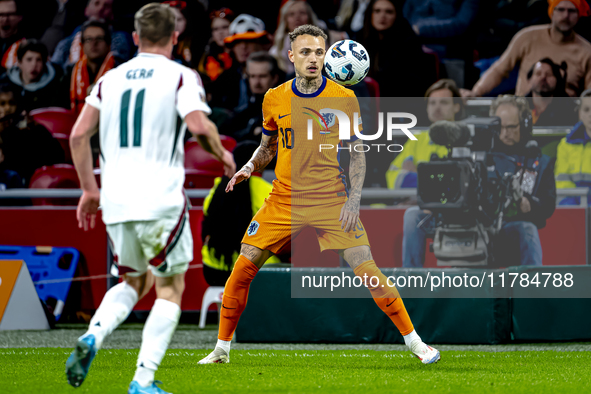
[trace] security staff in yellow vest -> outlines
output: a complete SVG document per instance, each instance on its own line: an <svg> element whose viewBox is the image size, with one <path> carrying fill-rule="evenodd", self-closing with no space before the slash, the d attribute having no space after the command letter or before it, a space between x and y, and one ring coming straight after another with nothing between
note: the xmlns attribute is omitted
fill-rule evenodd
<svg viewBox="0 0 591 394"><path fill-rule="evenodd" d="M416 187L417 183L417 163L430 161L432 154L436 154L439 157L447 156L448 152L447 148L441 145L434 144L430 139L428 131L416 135L417 141L408 140L404 145L402 152L392 162L386 174L387 187L391 189L410 188ZM436 121L443 120L453 121L459 118L463 112L463 102L458 89L454 81L450 79L441 79L428 88L425 94L425 98L427 103L427 114L429 119L432 123Z"/></svg>
<svg viewBox="0 0 591 394"><path fill-rule="evenodd" d="M248 181L235 185L232 193L226 193L225 188L229 180L226 176L216 178L213 187L204 202L203 210L204 218L202 224L202 238L203 244L202 251L203 272L206 282L211 286L224 286L232 270L234 263L238 257L242 238L247 227L255 213L259 210L272 189L272 185L255 172L251 176ZM237 168L244 166L252 156L259 144L253 141L246 141L237 145L233 153ZM280 262L279 257L273 256L267 260L267 264Z"/></svg>
<svg viewBox="0 0 591 394"><path fill-rule="evenodd" d="M556 188L591 187L591 88L582 92L578 112L580 121L575 125L570 133L560 141L557 150L557 158L555 168L555 172ZM580 197L567 197L560 201L559 205L580 204Z"/></svg>

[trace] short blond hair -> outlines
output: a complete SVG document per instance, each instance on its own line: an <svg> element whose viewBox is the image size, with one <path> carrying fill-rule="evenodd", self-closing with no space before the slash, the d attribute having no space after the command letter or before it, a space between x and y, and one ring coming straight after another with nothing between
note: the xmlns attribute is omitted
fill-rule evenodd
<svg viewBox="0 0 591 394"><path fill-rule="evenodd" d="M499 107L500 106L505 104L513 106L517 109L520 123L522 122L529 116L531 116L531 110L528 103L526 98L522 97L518 97L513 95L501 95L496 99L495 99L491 105L490 110L490 116L496 116L496 112Z"/></svg>
<svg viewBox="0 0 591 394"><path fill-rule="evenodd" d="M175 29L176 21L176 17L171 7L165 4L155 3L149 3L141 8L135 15L134 22L135 29L141 40L146 40L151 43L157 45L165 45L171 37Z"/></svg>

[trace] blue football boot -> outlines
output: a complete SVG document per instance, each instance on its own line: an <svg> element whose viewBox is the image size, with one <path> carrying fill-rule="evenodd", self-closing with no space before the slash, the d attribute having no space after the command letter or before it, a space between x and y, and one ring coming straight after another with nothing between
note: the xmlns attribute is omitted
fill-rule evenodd
<svg viewBox="0 0 591 394"><path fill-rule="evenodd" d="M151 386L146 387L142 387L137 381L132 381L130 385L128 390L128 394L173 394L164 391L155 384L163 384L159 381L154 381Z"/></svg>
<svg viewBox="0 0 591 394"><path fill-rule="evenodd" d="M88 373L91 364L97 352L94 335L91 334L79 339L74 350L66 362L66 371L68 383L74 387L78 387L82 384Z"/></svg>

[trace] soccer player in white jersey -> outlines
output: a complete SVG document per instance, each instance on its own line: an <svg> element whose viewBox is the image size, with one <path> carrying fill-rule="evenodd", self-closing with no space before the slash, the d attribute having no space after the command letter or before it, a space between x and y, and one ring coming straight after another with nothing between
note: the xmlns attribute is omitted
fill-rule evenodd
<svg viewBox="0 0 591 394"><path fill-rule="evenodd" d="M80 338L66 364L68 383L77 388L85 379L92 361L107 335L126 319L139 299L147 293L155 282L157 298L145 324L136 372L127 393L166 393L154 384L154 375L167 349L181 314L180 304L184 286L184 275L193 257L193 244L188 217L188 205L183 189L184 177L183 120L190 132L195 135L205 148L223 162L226 175L231 177L236 169L232 155L222 147L216 127L206 116L210 112L199 77L195 72L170 60L171 54L178 37L175 27L175 15L169 6L153 3L142 7L135 15L134 41L139 47L139 56L106 73L95 85L73 129L70 141L73 157L83 192L77 211L78 226L86 230L93 228L99 203L123 281L108 291L91 321L88 331ZM100 124L100 132L102 189L100 193L93 174L90 138Z"/></svg>

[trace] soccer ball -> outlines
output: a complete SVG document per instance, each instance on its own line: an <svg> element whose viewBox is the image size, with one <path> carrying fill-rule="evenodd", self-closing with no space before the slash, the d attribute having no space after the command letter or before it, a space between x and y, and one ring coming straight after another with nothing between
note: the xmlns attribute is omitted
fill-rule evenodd
<svg viewBox="0 0 591 394"><path fill-rule="evenodd" d="M342 85L348 86L356 84L365 78L369 71L370 63L370 59L366 49L360 43L347 39L334 43L328 50L325 56L324 65L326 72L332 80Z"/></svg>

